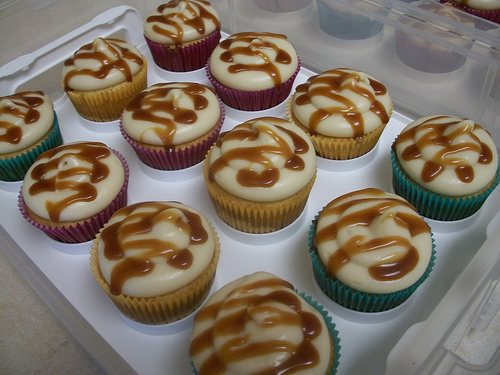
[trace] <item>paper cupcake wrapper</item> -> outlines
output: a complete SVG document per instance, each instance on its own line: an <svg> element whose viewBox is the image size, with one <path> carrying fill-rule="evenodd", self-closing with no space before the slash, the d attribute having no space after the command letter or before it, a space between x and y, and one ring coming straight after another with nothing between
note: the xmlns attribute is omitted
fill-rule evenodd
<svg viewBox="0 0 500 375"><path fill-rule="evenodd" d="M123 294L115 295L111 293L109 285L102 276L98 263L97 246L100 235L98 233L92 244L90 254L90 266L95 279L115 305L124 315L133 320L143 324L156 325L161 325L175 322L187 316L193 312L205 301L209 294L214 281L220 253L220 246L219 239L213 226L210 226L214 234L215 244L215 252L211 262L205 270L194 280L190 284L174 292L165 295L154 297L137 297L127 296Z"/></svg>
<svg viewBox="0 0 500 375"><path fill-rule="evenodd" d="M40 141L25 151L21 155L5 158L0 158L0 180L7 181L22 181L27 171L35 161L38 156L44 152L57 146L62 145L63 141L59 126L58 120L55 110L54 112L54 122L51 131Z"/></svg>
<svg viewBox="0 0 500 375"><path fill-rule="evenodd" d="M160 170L165 170L169 171L176 170L181 170L195 165L201 162L212 145L218 138L220 131L225 119L225 107L218 97L221 111L219 123L212 131L195 144L184 146L179 146L174 148L157 146L149 146L137 142L129 137L125 131L120 120L120 131L125 140L129 143L134 150L141 161L151 167Z"/></svg>
<svg viewBox="0 0 500 375"><path fill-rule="evenodd" d="M324 266L315 249L314 239L316 231L316 226L319 215L318 213L312 223L309 230L308 237L308 249L312 261L314 277L319 286L328 297L340 305L352 310L369 313L386 311L394 308L400 305L409 298L428 277L432 270L435 263L436 254L434 238L432 236L432 254L427 268L419 280L409 287L400 291L391 293L383 294L368 293L356 290L348 286L329 276Z"/></svg>
<svg viewBox="0 0 500 375"><path fill-rule="evenodd" d="M414 182L408 178L399 165L395 151L391 149L391 159L393 175L393 186L395 193L409 201L417 210L421 215L431 219L443 221L453 221L463 219L469 217L479 210L488 197L500 182L500 161L497 171L495 179L491 185L486 189L478 193L472 195L459 197L452 197L431 192L419 186Z"/></svg>
<svg viewBox="0 0 500 375"><path fill-rule="evenodd" d="M133 77L132 82L123 82L106 89L91 91L82 91L68 90L66 93L73 104L79 115L88 120L98 122L106 122L118 120L127 104L134 96L147 87L147 63L145 58L143 57L144 62L142 68Z"/></svg>
<svg viewBox="0 0 500 375"><path fill-rule="evenodd" d="M299 57L297 69L293 75L278 88L274 87L269 89L258 91L245 91L232 89L221 84L212 76L208 61L205 67L206 73L209 80L224 103L233 108L245 111L255 111L268 109L276 106L286 100L292 89L296 77L300 69L301 63Z"/></svg>
<svg viewBox="0 0 500 375"><path fill-rule="evenodd" d="M330 370L327 375L335 375L337 371L341 354L341 347L340 342L339 333L336 328L335 324L324 307L320 303L304 293L299 291L295 290L298 295L302 298L321 314L329 331L332 342L334 352L333 353L333 359ZM191 365L193 372L193 374L197 375L198 373L195 366L191 360Z"/></svg>
<svg viewBox="0 0 500 375"><path fill-rule="evenodd" d="M109 205L103 210L90 218L65 224L64 222L55 223L52 225L41 223L33 219L29 214L28 209L23 197L21 188L18 199L18 206L22 215L30 224L44 232L47 235L57 241L64 243L80 243L89 241L94 239L96 235L102 227L109 219L115 211L127 205L127 195L129 178L130 172L128 164L125 159L118 151L112 150L120 159L125 169L125 176L124 183L119 193Z"/></svg>
<svg viewBox="0 0 500 375"><path fill-rule="evenodd" d="M212 52L218 44L220 39L220 31L217 30L200 41L190 42L180 46L171 45L163 45L152 41L144 35L144 37L151 52L153 59L157 66L168 71L179 72L187 72L203 68L204 67Z"/></svg>
<svg viewBox="0 0 500 375"><path fill-rule="evenodd" d="M455 2L447 0L441 0L440 3L445 4L449 4L452 6L465 12L479 17L496 23L500 23L500 10L483 10L473 9L464 5L455 3Z"/></svg>

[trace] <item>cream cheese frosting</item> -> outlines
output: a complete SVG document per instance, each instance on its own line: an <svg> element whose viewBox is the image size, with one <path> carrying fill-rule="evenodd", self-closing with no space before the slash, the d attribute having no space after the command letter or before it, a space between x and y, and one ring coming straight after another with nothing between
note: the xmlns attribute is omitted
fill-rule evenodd
<svg viewBox="0 0 500 375"><path fill-rule="evenodd" d="M214 294L196 316L191 338L190 354L198 374L202 375L219 374L235 375L270 374L323 375L328 373L332 348L329 331L321 314L294 291L291 284L267 272L257 272L229 283Z"/></svg>
<svg viewBox="0 0 500 375"><path fill-rule="evenodd" d="M98 250L98 264L103 277L110 286L111 293L137 297L150 297L163 295L178 290L197 278L210 263L215 253L216 243L213 230L207 219L196 210L179 202L159 202L139 202L116 211L101 231L97 242Z"/></svg>
<svg viewBox="0 0 500 375"><path fill-rule="evenodd" d="M252 201L265 202L277 201L288 198L298 192L311 180L316 170L316 157L314 148L308 136L296 126L283 119L271 117L261 117L240 124L228 132L222 133L210 152L209 160L209 178L214 180L221 187L228 192L238 197Z"/></svg>
<svg viewBox="0 0 500 375"><path fill-rule="evenodd" d="M210 73L221 84L236 90L249 91L259 91L279 87L296 73L299 64L296 50L284 35L264 32L235 33L219 43L212 53L209 62Z"/></svg>
<svg viewBox="0 0 500 375"><path fill-rule="evenodd" d="M67 90L72 90L87 91L104 89L125 82L131 82L133 77L142 67L144 63L143 57L137 48L122 40L111 38L96 38L92 42L85 45L75 52L73 56L65 61L62 73L63 87Z"/></svg>
<svg viewBox="0 0 500 375"><path fill-rule="evenodd" d="M490 135L484 128L470 120L449 116L429 116L418 119L406 126L394 142L393 147L397 155L398 162L407 175L419 185L429 190L440 194L452 196L463 196L476 193L489 185L496 175L498 164L498 153L494 142Z"/></svg>
<svg viewBox="0 0 500 375"><path fill-rule="evenodd" d="M40 155L27 172L23 182L22 191L23 198L28 208L41 218L58 222L76 221L89 218L107 208L119 193L123 186L125 179L125 170L121 160L115 153L104 144L97 142L75 142L63 145L47 151Z"/></svg>
<svg viewBox="0 0 500 375"><path fill-rule="evenodd" d="M41 140L50 130L54 122L54 111L52 102L48 96L40 91L25 91L0 98L0 154L6 154L21 151Z"/></svg>
<svg viewBox="0 0 500 375"><path fill-rule="evenodd" d="M173 83L160 83L152 86L140 93L127 104L122 116L122 122L123 128L129 137L137 141L151 145L166 146L174 146L192 141L208 133L213 127L219 123L221 112L220 104L212 88L197 83L179 82Z"/></svg>
<svg viewBox="0 0 500 375"><path fill-rule="evenodd" d="M147 38L154 42L165 45L179 45L183 43L195 41L205 37L220 29L219 16L217 12L208 1L195 0L189 1L171 1L165 4L158 6L156 10L149 14L144 24L144 32Z"/></svg>
<svg viewBox="0 0 500 375"><path fill-rule="evenodd" d="M492 10L496 10L500 9L500 0L453 0L454 3L471 8L481 10L485 10L487 11Z"/></svg>
<svg viewBox="0 0 500 375"><path fill-rule="evenodd" d="M371 76L363 72L350 69L333 69L311 77L304 83L298 86L291 99L291 112L301 125L307 128L310 134L321 134L329 137L348 138L361 136L370 132L380 126L388 123L392 110L392 100L385 86Z"/></svg>
<svg viewBox="0 0 500 375"><path fill-rule="evenodd" d="M349 193L336 198L323 208L317 219L314 243L319 256L326 268L329 276L359 291L380 294L393 293L407 288L417 282L427 269L432 255L432 241L431 230L412 205L402 198L394 194L384 192L378 189L368 188Z"/></svg>

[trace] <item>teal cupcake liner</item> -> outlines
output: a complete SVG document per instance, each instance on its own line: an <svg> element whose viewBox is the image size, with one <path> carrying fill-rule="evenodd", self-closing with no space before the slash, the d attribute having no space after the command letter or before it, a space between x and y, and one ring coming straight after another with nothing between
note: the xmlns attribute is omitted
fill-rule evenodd
<svg viewBox="0 0 500 375"><path fill-rule="evenodd" d="M413 284L407 288L397 292L384 294L368 293L354 289L344 284L328 275L326 269L317 253L314 241L316 230L316 226L319 215L318 213L312 223L309 230L308 237L308 247L313 267L313 272L315 279L319 286L327 296L335 302L342 306L355 311L373 313L386 311L394 308L400 305L407 300L428 277L432 270L435 263L436 256L434 239L432 236L432 254L427 268L423 275Z"/></svg>
<svg viewBox="0 0 500 375"><path fill-rule="evenodd" d="M63 144L63 142L56 113L54 112L54 119L52 131L48 134L47 138L36 147L17 156L6 158L0 158L0 180L7 181L22 181L27 171L35 161L39 155L48 150Z"/></svg>
<svg viewBox="0 0 500 375"><path fill-rule="evenodd" d="M399 165L395 151L391 149L391 159L393 174L392 182L395 193L404 198L412 204L422 216L435 220L444 221L454 221L467 218L477 212L488 197L500 182L500 160L498 166L495 180L488 189L479 194L462 197L453 197L432 192L419 186L414 182L409 179Z"/></svg>
<svg viewBox="0 0 500 375"><path fill-rule="evenodd" d="M311 296L305 295L305 293L295 290L298 295L302 298L321 314L330 333L333 342L334 348L334 354L335 356L331 371L330 371L329 375L336 375L339 363L339 359L341 355L340 351L341 349L339 334L340 333L336 330L336 326L331 317L326 310L318 301L314 300ZM190 362L192 369L194 375L199 375L194 364L192 360Z"/></svg>

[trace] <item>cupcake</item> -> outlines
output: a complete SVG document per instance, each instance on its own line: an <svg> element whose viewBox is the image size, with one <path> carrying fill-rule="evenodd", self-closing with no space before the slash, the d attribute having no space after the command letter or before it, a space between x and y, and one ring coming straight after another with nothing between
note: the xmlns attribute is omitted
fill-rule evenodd
<svg viewBox="0 0 500 375"><path fill-rule="evenodd" d="M162 170L179 170L195 165L203 160L208 150L217 138L225 117L224 105L217 98L213 89L198 83L180 82L160 83L152 86L141 92L128 103L123 113L120 125L123 136L133 148L141 160L150 167Z"/></svg>
<svg viewBox="0 0 500 375"><path fill-rule="evenodd" d="M290 121L296 124L310 136L317 154L323 158L339 160L353 159L365 154L374 148L392 114L392 100L385 86L368 74L350 69L333 69L311 77L304 83L298 86L289 100L287 107L287 115Z"/></svg>
<svg viewBox="0 0 500 375"><path fill-rule="evenodd" d="M57 117L53 107L53 103L47 95L40 91L25 91L8 96L0 97L0 181L19 181L23 179L26 172L38 156L45 151L62 144L62 140Z"/></svg>
<svg viewBox="0 0 500 375"><path fill-rule="evenodd" d="M478 211L486 199L498 184L500 179L498 153L494 142L490 135L484 128L470 120L445 115L423 117L407 125L397 137L392 146L391 155L393 174L393 185L395 192L413 204L422 215L435 220L448 221L463 219Z"/></svg>
<svg viewBox="0 0 500 375"><path fill-rule="evenodd" d="M323 307L309 297L297 292L290 283L267 272L256 272L228 283L209 298L207 302L196 315L192 331L189 352L195 372L199 375L212 374L216 368L218 374L249 374L279 374L292 373L298 375L330 375L336 373L340 355L340 341L334 324Z"/></svg>
<svg viewBox="0 0 500 375"><path fill-rule="evenodd" d="M313 2L311 0L255 0L256 5L260 8L267 11L271 12L280 13L286 13L300 10L306 7Z"/></svg>
<svg viewBox="0 0 500 375"><path fill-rule="evenodd" d="M208 295L213 284L220 252L219 240L213 227L201 213L191 207L178 202L153 202L136 203L116 211L96 237L92 245L91 256L91 269L96 280L123 315L132 320L143 324L156 325L171 323L180 320L196 310Z"/></svg>
<svg viewBox="0 0 500 375"><path fill-rule="evenodd" d="M276 106L285 100L291 91L293 83L300 68L300 61L296 51L285 35L263 32L245 32L231 35L217 46L212 53L206 68L208 77L223 102L236 109L248 111L263 110Z"/></svg>
<svg viewBox="0 0 500 375"><path fill-rule="evenodd" d="M470 49L474 43L471 39L452 30L447 28L450 22L459 22L468 27L474 28L474 22L466 15L450 6L446 6L433 2L425 2L414 5L417 7L426 11L443 17L443 21L438 25L435 23L430 23L417 17L409 15L402 15L398 21L408 27L415 32L407 32L400 29L395 29L395 37L396 55L404 64L418 71L435 74L452 72L457 70L465 64L467 58L465 54L457 52L449 48L448 44L454 45ZM437 43L421 36L422 34L431 36L435 41L436 37L444 43ZM453 25L448 27L453 28Z"/></svg>
<svg viewBox="0 0 500 375"><path fill-rule="evenodd" d="M144 36L157 66L168 71L181 72L193 71L204 67L211 53L220 41L220 23L218 14L208 1L194 0L190 1L172 1L158 6L146 19L144 26Z"/></svg>
<svg viewBox="0 0 500 375"><path fill-rule="evenodd" d="M261 117L239 124L230 131L222 133L205 158L203 173L208 192L218 215L229 226L242 232L259 234L272 232L286 227L299 217L305 206L316 177L316 158L313 147L307 135L297 127L283 119L271 117Z"/></svg>
<svg viewBox="0 0 500 375"><path fill-rule="evenodd" d="M312 261L315 280L328 297L340 305L352 310L364 312L379 312L389 310L403 303L423 282L432 270L435 258L431 230L412 205L399 196L377 189L367 188L342 195L333 200L322 209L311 225L308 240L309 251Z"/></svg>
<svg viewBox="0 0 500 375"><path fill-rule="evenodd" d="M78 113L84 118L91 121L102 122L118 120L126 104L139 92L147 87L147 63L145 58L135 47L124 41L111 38L96 38L90 43L83 46L75 52L73 56L65 61L62 73L62 86Z"/></svg>
<svg viewBox="0 0 500 375"><path fill-rule="evenodd" d="M493 22L500 23L500 1L496 0L441 0L440 2L445 4L449 4L456 8L473 15Z"/></svg>
<svg viewBox="0 0 500 375"><path fill-rule="evenodd" d="M328 0L317 0L317 4L319 16L319 23L320 29L329 35L346 40L361 40L370 38L379 34L383 29L384 24L371 18L356 12L349 10L343 3L350 4L358 9L362 9L374 13L382 12L387 15L387 9L380 9L374 4L360 0L346 0L342 1Z"/></svg>
<svg viewBox="0 0 500 375"><path fill-rule="evenodd" d="M22 214L29 223L46 233L49 237L64 243L79 243L92 240L102 226L116 210L126 205L129 174L129 168L124 158L117 152L98 142L74 142L51 149L41 154L26 173L19 197L19 207Z"/></svg>

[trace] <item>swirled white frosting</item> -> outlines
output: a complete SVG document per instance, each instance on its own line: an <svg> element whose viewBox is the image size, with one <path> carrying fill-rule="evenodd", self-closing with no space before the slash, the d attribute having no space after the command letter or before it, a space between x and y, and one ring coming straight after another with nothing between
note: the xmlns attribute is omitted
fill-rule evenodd
<svg viewBox="0 0 500 375"><path fill-rule="evenodd" d="M75 90L86 91L104 89L126 81L130 82L135 74L140 70L144 63L143 57L137 48L126 42L121 40L110 38L105 39L101 38L96 38L90 43L83 46L75 52L73 56L65 61L62 72L63 85L66 90Z"/></svg>
<svg viewBox="0 0 500 375"><path fill-rule="evenodd" d="M449 116L429 116L418 119L406 126L394 142L393 148L397 155L398 162L407 175L419 185L429 190L440 194L452 196L462 196L476 193L490 184L496 175L498 164L498 154L495 144L489 133L479 125L470 120Z"/></svg>
<svg viewBox="0 0 500 375"><path fill-rule="evenodd" d="M99 235L98 242L98 264L103 277L109 285L112 293L136 297L147 297L160 296L178 290L197 278L211 262L216 249L216 242L212 228L206 218L193 208L178 202L140 202L121 209L114 213Z"/></svg>
<svg viewBox="0 0 500 375"><path fill-rule="evenodd" d="M319 214L315 237L315 245L318 253L330 276L359 291L379 294L400 291L414 284L426 272L432 253L432 241L430 228L411 205L401 197L375 189L364 189L340 196L329 203Z"/></svg>
<svg viewBox="0 0 500 375"><path fill-rule="evenodd" d="M291 99L291 111L300 124L307 128L311 134L320 134L330 137L348 138L361 136L388 122L392 111L392 101L386 87L371 76L362 72L350 69L333 69L311 77L304 83L298 86Z"/></svg>
<svg viewBox="0 0 500 375"><path fill-rule="evenodd" d="M500 0L454 0L452 1L456 3L473 9L484 10L496 10L500 9Z"/></svg>
<svg viewBox="0 0 500 375"><path fill-rule="evenodd" d="M118 156L104 144L96 142L75 142L63 145L47 151L40 155L27 172L23 182L22 194L28 208L41 218L58 222L77 221L91 217L105 209L115 198L123 187L125 176L124 166Z"/></svg>
<svg viewBox="0 0 500 375"><path fill-rule="evenodd" d="M27 91L0 98L0 154L6 154L22 150L34 144L43 138L50 130L54 122L54 111L52 102L48 96L40 91Z"/></svg>
<svg viewBox="0 0 500 375"><path fill-rule="evenodd" d="M144 24L144 32L147 38L154 42L165 45L176 45L187 42L198 40L211 34L215 31L220 29L219 16L217 12L208 1L195 0L187 1L171 1L157 7L153 12L148 15Z"/></svg>
<svg viewBox="0 0 500 375"><path fill-rule="evenodd" d="M209 178L214 179L216 183L226 191L238 197L252 201L265 202L277 201L288 198L302 189L312 178L316 170L316 158L314 148L308 136L296 126L283 119L271 117L263 117L250 120L237 126L228 132L222 134L211 150L208 161L210 166L209 173Z"/></svg>
<svg viewBox="0 0 500 375"><path fill-rule="evenodd" d="M219 122L221 114L220 104L212 88L196 83L176 82L174 83L160 83L152 86L143 91L130 101L123 112L122 119L123 128L130 138L146 144L164 146L174 146L192 141L206 134Z"/></svg>
<svg viewBox="0 0 500 375"><path fill-rule="evenodd" d="M271 274L264 272L257 272L229 283L214 294L196 316L191 338L190 354L199 375L223 374L242 375L269 373L286 373L295 366L300 369L292 372L297 375L326 375L329 366L332 348L328 329L321 314L296 293L289 283Z"/></svg>
<svg viewBox="0 0 500 375"><path fill-rule="evenodd" d="M219 44L212 53L209 62L210 73L220 83L233 89L248 91L258 91L278 87L292 77L298 69L298 58L296 50L284 35L261 32L233 34Z"/></svg>

